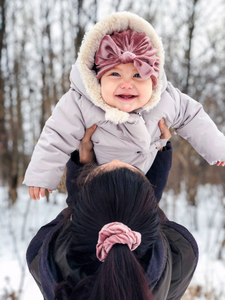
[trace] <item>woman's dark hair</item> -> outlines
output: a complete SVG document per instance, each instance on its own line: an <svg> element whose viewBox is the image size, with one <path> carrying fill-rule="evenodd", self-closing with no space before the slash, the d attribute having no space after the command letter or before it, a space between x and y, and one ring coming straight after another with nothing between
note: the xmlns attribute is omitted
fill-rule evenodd
<svg viewBox="0 0 225 300"><path fill-rule="evenodd" d="M72 279L68 280L60 284L56 289L55 300L67 299L114 300L148 300L152 298L148 282L144 272L144 267L141 263L145 254L150 252L152 247L156 240L159 226L158 208L152 187L149 182L141 172L125 168L115 168L107 171L102 168L96 168L84 181L79 194L78 200L74 199L72 206L72 222L70 219L60 235L59 240L67 240L67 259L72 269L79 270L80 278ZM142 237L141 243L137 249L132 252L127 245L119 244L115 244L109 252L104 262L100 262L96 256L96 246L99 232L103 226L112 222L121 222L126 225L132 230L141 233Z"/></svg>

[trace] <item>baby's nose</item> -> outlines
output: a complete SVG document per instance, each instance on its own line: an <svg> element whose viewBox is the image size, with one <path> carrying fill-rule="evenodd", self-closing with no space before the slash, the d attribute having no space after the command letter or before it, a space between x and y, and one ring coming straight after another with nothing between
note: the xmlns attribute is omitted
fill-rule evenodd
<svg viewBox="0 0 225 300"><path fill-rule="evenodd" d="M133 84L131 80L124 80L121 84L121 88L124 89L132 89L133 88Z"/></svg>

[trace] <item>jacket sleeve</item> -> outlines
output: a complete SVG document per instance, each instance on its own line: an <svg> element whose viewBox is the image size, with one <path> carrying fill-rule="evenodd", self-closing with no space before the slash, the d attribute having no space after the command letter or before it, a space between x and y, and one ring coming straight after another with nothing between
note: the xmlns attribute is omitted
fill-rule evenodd
<svg viewBox="0 0 225 300"><path fill-rule="evenodd" d="M29 165L25 175L24 183L28 186L35 186L55 190L60 182L65 166L70 157L70 155L74 150L78 148L80 141L84 137L85 125L80 108L81 96L72 89L62 97L56 106L51 116L47 121L44 127L38 142L35 148Z"/></svg>
<svg viewBox="0 0 225 300"><path fill-rule="evenodd" d="M71 154L71 157L67 163L66 176L66 186L68 194L66 201L67 205L70 206L73 201L76 201L76 196L80 189L77 184L77 179L81 172L83 167L79 160L79 152L80 151L76 150Z"/></svg>
<svg viewBox="0 0 225 300"><path fill-rule="evenodd" d="M158 152L154 161L151 167L147 173L146 176L152 185L157 201L159 202L161 198L166 185L170 169L171 169L172 163L172 149L171 142L168 141L166 146L163 149L163 151L158 151Z"/></svg>
<svg viewBox="0 0 225 300"><path fill-rule="evenodd" d="M209 116L204 110L201 104L191 98L185 94L176 89L169 83L167 90L175 101L176 111L174 122L172 126L180 136L187 140L200 155L211 165L216 164L217 161L225 161L225 137L223 133L219 131L215 124Z"/></svg>

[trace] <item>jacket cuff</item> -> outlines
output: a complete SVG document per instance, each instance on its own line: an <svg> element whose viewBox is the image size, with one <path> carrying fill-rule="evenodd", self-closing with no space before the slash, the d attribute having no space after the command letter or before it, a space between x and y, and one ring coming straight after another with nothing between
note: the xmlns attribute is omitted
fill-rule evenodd
<svg viewBox="0 0 225 300"><path fill-rule="evenodd" d="M80 151L76 150L72 153L71 154L71 161L75 163L77 166L82 166L81 162L80 164L79 156L79 152Z"/></svg>

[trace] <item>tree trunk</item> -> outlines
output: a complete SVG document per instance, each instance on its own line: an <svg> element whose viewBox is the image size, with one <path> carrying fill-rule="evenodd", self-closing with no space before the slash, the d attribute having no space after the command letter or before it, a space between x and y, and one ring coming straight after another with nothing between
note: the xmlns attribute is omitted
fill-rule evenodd
<svg viewBox="0 0 225 300"><path fill-rule="evenodd" d="M5 13L6 15L5 4L6 6L5 0L0 0L0 180L5 178L7 172L5 163L7 158L8 147L7 145L8 143L6 130L5 123L5 95L4 91L5 85L4 76L2 70L2 56L3 50L5 47L4 43L5 41Z"/></svg>
<svg viewBox="0 0 225 300"><path fill-rule="evenodd" d="M189 25L187 37L188 45L187 49L185 52L185 58L186 72L186 76L185 85L183 89L183 92L187 94L188 94L189 88L189 83L191 67L191 55L193 43L193 35L195 27L195 15L196 7L198 0L193 0L192 6L193 5L192 9L191 14L188 20L188 25Z"/></svg>

